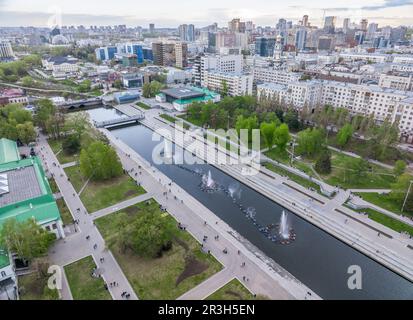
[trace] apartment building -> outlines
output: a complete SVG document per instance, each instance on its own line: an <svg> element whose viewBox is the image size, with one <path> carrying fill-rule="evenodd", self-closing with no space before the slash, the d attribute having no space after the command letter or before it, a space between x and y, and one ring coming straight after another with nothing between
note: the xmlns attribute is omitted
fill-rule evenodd
<svg viewBox="0 0 413 320"><path fill-rule="evenodd" d="M254 81L257 82L272 83L286 85L289 83L299 81L303 73L288 72L290 71L271 68L256 67L253 71L254 73Z"/></svg>
<svg viewBox="0 0 413 320"><path fill-rule="evenodd" d="M230 73L211 71L205 71L201 86L207 88L210 90L218 92L222 92L225 83L227 85L228 91L228 95L233 96L252 95L253 89L253 75L249 74L237 73Z"/></svg>
<svg viewBox="0 0 413 320"><path fill-rule="evenodd" d="M293 83L286 85L280 85L268 83L256 86L259 98L263 95L277 99L282 103L298 108L305 106L314 107L318 105L330 105L337 108L346 108L351 114L372 115L379 122L389 119L390 121L399 123L399 128L402 136L408 141L413 141L413 93L399 90L384 88L377 85L362 85L332 81L320 81L315 80L298 83Z"/></svg>
<svg viewBox="0 0 413 320"><path fill-rule="evenodd" d="M341 53L340 52L339 57L345 61L350 62L361 61L377 63L381 63L390 62L392 57L391 55L381 54L358 53Z"/></svg>
<svg viewBox="0 0 413 320"><path fill-rule="evenodd" d="M413 89L413 77L411 73L410 74L406 73L407 74L382 74L380 75L379 84L380 87L385 88L394 89L404 91L408 91Z"/></svg>
<svg viewBox="0 0 413 320"><path fill-rule="evenodd" d="M397 55L393 56L393 63L406 64L413 64L413 55Z"/></svg>
<svg viewBox="0 0 413 320"><path fill-rule="evenodd" d="M194 75L195 79L199 79L199 83L203 86L203 82L205 82L205 78L206 72L231 73L238 74L242 73L243 69L243 60L242 55L205 55L200 57L199 61L198 66L194 71Z"/></svg>
<svg viewBox="0 0 413 320"><path fill-rule="evenodd" d="M306 106L314 109L319 104L322 90L322 82L313 80L315 81L297 81L286 84L266 83L257 86L257 94L258 98L265 97L274 99L283 105L290 106L300 109Z"/></svg>

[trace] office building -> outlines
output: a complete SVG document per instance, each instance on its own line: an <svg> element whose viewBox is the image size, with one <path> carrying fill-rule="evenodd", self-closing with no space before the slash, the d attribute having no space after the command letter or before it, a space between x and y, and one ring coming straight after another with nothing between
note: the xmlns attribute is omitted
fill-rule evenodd
<svg viewBox="0 0 413 320"><path fill-rule="evenodd" d="M296 37L295 44L296 50L301 51L305 49L306 42L307 38L307 32L306 28L302 27L298 29L296 33Z"/></svg>
<svg viewBox="0 0 413 320"><path fill-rule="evenodd" d="M182 69L187 67L188 61L188 46L186 43L180 42L182 43L176 43L175 46L175 53L176 67Z"/></svg>
<svg viewBox="0 0 413 320"><path fill-rule="evenodd" d="M337 17L333 16L327 16L326 18L325 16L324 27L324 31L328 33L333 34L335 31Z"/></svg>
<svg viewBox="0 0 413 320"><path fill-rule="evenodd" d="M255 39L255 53L260 56L263 57L272 57L274 54L276 39L275 37L260 37Z"/></svg>

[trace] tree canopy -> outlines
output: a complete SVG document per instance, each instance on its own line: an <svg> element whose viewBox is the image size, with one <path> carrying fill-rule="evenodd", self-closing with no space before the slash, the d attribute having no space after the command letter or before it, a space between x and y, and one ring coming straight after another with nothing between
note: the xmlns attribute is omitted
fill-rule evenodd
<svg viewBox="0 0 413 320"><path fill-rule="evenodd" d="M123 171L122 166L116 153L114 149L108 145L100 141L98 141L91 144L86 148L81 151L80 158L80 168L81 172L84 177L89 177L93 180L107 180L121 175Z"/></svg>
<svg viewBox="0 0 413 320"><path fill-rule="evenodd" d="M24 222L19 222L14 219L8 219L3 225L0 231L0 246L6 248L11 252L16 253L20 258L30 262L32 259L47 255L48 250L55 240L55 235L45 230L34 221L31 219Z"/></svg>

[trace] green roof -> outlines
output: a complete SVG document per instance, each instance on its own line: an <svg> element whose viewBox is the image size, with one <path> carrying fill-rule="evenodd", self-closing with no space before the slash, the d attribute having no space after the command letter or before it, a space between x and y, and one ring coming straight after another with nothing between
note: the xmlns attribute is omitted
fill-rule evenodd
<svg viewBox="0 0 413 320"><path fill-rule="evenodd" d="M219 95L218 93L208 90L207 88L191 87L192 90L204 93L205 95L206 96L193 98L187 99L178 99L173 102L181 105L184 105L191 104L195 102L206 102L210 100L212 100Z"/></svg>
<svg viewBox="0 0 413 320"><path fill-rule="evenodd" d="M10 265L9 255L8 255L7 251L0 249L0 269L1 269L9 265Z"/></svg>
<svg viewBox="0 0 413 320"><path fill-rule="evenodd" d="M18 148L16 142L13 141L8 139L4 138L0 139L0 164L16 161L20 160L20 156Z"/></svg>
<svg viewBox="0 0 413 320"><path fill-rule="evenodd" d="M16 170L20 168L32 166L34 168L41 192L36 197L15 203L10 204L0 208L0 227L7 219L14 218L18 221L22 222L32 218L34 218L38 224L43 224L60 219L60 214L56 203L49 184L42 167L40 159L38 157L34 157L14 162L10 162L5 164L0 164L0 173L5 171Z"/></svg>

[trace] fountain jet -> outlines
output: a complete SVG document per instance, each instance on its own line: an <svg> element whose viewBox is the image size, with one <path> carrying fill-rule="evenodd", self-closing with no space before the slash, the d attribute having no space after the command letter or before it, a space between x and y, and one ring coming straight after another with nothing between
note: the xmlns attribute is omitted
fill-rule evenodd
<svg viewBox="0 0 413 320"><path fill-rule="evenodd" d="M280 236L285 240L291 239L290 238L290 231L288 223L287 215L285 211L283 211L280 224L279 231Z"/></svg>

